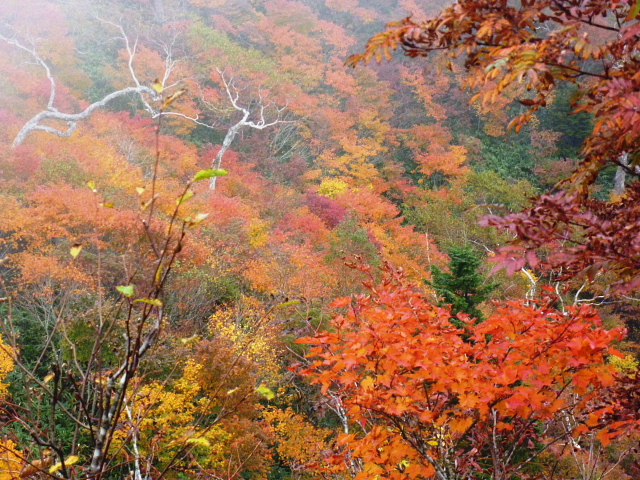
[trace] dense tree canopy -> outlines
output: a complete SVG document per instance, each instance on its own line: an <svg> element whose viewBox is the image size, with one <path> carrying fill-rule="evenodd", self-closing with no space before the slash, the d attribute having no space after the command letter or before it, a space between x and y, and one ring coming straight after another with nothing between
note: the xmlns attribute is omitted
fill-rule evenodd
<svg viewBox="0 0 640 480"><path fill-rule="evenodd" d="M3 0L0 21L0 205L0 478L294 480L364 478L637 479L637 451L638 332L636 208L637 144L635 57L638 6L632 2L440 2L345 0ZM420 58L365 64L400 47ZM485 259L506 262L508 272L486 277L492 266ZM404 18L380 34L389 19Z"/></svg>
<svg viewBox="0 0 640 480"><path fill-rule="evenodd" d="M390 57L390 51L400 46L408 56L420 57L445 51L451 59L463 58L466 71L463 85L477 92L474 97L484 106L498 102L512 93L527 110L517 114L510 124L517 131L536 118L534 113L549 104L562 84L571 83L578 85L572 101L574 113L585 112L593 116L594 122L581 148L579 162L572 175L564 180L563 193L543 197L535 208L501 221L493 217L484 222L514 231L518 238L517 245L504 251L499 258L507 262L512 272L527 264L535 268L538 264L535 248L551 244L558 254L548 262L554 268L563 270L563 278L585 270L591 276L604 269L617 272L624 291L634 290L637 268L631 265L638 256L637 244L617 237L622 231L634 231L637 220L632 207L636 181L632 181L626 196L622 196L625 174L637 179L639 111L637 50L639 25L637 2L618 1L581 3L549 0L516 3L487 1L462 0L447 8L431 19L416 23L411 17L388 25L387 30L374 36L369 42L364 53L352 56L349 61L353 65L374 58ZM609 165L616 165L621 182L614 203L608 204L585 200L600 173Z"/></svg>
<svg viewBox="0 0 640 480"><path fill-rule="evenodd" d="M464 85L480 91L475 95L485 104L494 102L509 89L524 87L519 93L519 102L528 109L511 121L517 131L532 118L532 113L545 106L558 85L564 82L579 83L579 92L576 98L577 110L595 114L595 125L583 148L584 161L577 181L591 183L594 175L610 162L620 162L619 155L638 151L637 80L638 61L633 52L637 51L639 25L637 3L625 1L591 1L587 3L547 0L516 3L488 1L462 0L445 9L432 19L424 22L416 22L410 18L389 25L388 30L375 36L370 40L365 53L352 56L349 61L353 65L373 57L380 58L399 46L411 57L424 56L444 49L452 58L463 57L469 73Z"/></svg>
<svg viewBox="0 0 640 480"><path fill-rule="evenodd" d="M468 315L457 325L452 325L448 311L434 306L397 272L388 272L382 285L373 289L370 295L338 300L333 305L348 308L346 314L333 317L333 330L300 341L313 345L310 356L317 359L305 373L324 390L340 397L349 416L362 425L362 430L342 436L338 441L344 448L342 459L357 456L363 463L358 479L378 475L395 479L429 478L434 476L440 480L485 477L495 479L511 478L516 473L529 479L530 464L548 445L569 440L574 432L566 426L539 430L540 421L562 424L563 417L579 419L590 424L589 400L599 389L612 385L612 365L606 365L604 352L622 332L604 330L594 311L587 307L574 308L564 314L550 310L546 305L535 306L511 303L498 309L495 314L478 325Z"/></svg>

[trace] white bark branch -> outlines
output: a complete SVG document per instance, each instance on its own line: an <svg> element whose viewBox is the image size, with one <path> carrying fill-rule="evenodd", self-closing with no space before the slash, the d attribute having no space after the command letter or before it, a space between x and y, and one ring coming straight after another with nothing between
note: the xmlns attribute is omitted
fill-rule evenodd
<svg viewBox="0 0 640 480"><path fill-rule="evenodd" d="M49 67L37 54L34 47L30 48L22 44L14 38L9 38L0 34L0 39L11 45L28 53L33 57L36 62L45 69L46 75L51 85L50 90L50 94L47 106L47 109L55 111L53 105L56 93L56 84Z"/></svg>
<svg viewBox="0 0 640 480"><path fill-rule="evenodd" d="M47 63L40 57L34 48L26 47L14 38L8 38L0 35L0 39L28 53L45 71L51 85L49 98L46 109L38 113L25 123L13 142L13 147L20 146L33 131L43 131L61 137L70 137L76 129L78 121L86 119L96 110L104 107L113 100L131 94L137 94L144 108L152 119L162 115L179 117L211 129L216 128L213 124L202 122L198 116L193 117L179 112L167 112L160 108L155 108L148 98L157 100L159 93L139 81L134 66L134 60L138 47L138 39L131 41L122 26L108 20L97 18L102 22L113 27L119 31L128 57L127 68L135 86L124 88L111 93L100 100L93 103L81 112L75 113L65 113L55 109L56 82ZM211 168L221 168L224 155L228 150L239 132L245 127L261 130L283 123L295 123L281 118L287 107L279 107L265 99L261 90L253 106L242 106L240 99L240 92L233 79L227 79L223 71L217 69L228 98L233 108L242 114L242 118L229 128L224 138L220 149L211 163ZM161 81L164 89L178 61L172 57L172 43L165 46L165 71ZM68 128L62 129L45 124L47 120L67 122ZM217 177L212 177L210 181L210 190L215 190Z"/></svg>
<svg viewBox="0 0 640 480"><path fill-rule="evenodd" d="M30 48L24 45L14 38L10 38L0 35L0 39L13 46L26 52L43 68L50 83L50 93L46 109L38 113L26 122L13 141L13 148L24 142L28 135L35 131L43 131L61 137L70 137L77 128L77 122L87 118L96 110L104 107L113 100L131 94L138 94L145 105L149 105L143 95L148 94L156 97L156 92L149 87L141 85L133 75L137 86L124 88L111 93L100 100L93 103L81 112L75 113L67 113L61 112L54 106L56 93L56 82L47 63L40 57L34 47ZM68 126L67 130L63 130L41 123L47 120L54 120L66 122ZM131 50L126 36L124 36L127 49L130 55L130 65L135 49Z"/></svg>
<svg viewBox="0 0 640 480"><path fill-rule="evenodd" d="M528 278L530 285L528 290L525 296L527 302L531 302L536 296L537 292L537 280L534 276L532 272L525 268L520 269L524 275Z"/></svg>
<svg viewBox="0 0 640 480"><path fill-rule="evenodd" d="M270 102L266 104L261 90L259 94L257 120L249 120L253 112L247 107L242 106L239 102L240 98L240 92L235 85L233 79L227 80L223 71L217 69L230 102L234 109L242 113L242 118L228 129L220 149L211 164L211 168L216 169L221 168L224 155L241 129L247 127L261 130L275 125L281 123L291 123L281 118L282 112L286 111L286 107L274 107L275 111L275 118L271 120L267 120L268 110L274 105ZM210 190L215 190L217 177L210 178Z"/></svg>
<svg viewBox="0 0 640 480"><path fill-rule="evenodd" d="M98 17L98 20L113 27L119 31L124 43L128 56L128 60L127 64L130 75L137 88L145 88L140 82L135 71L134 64L134 59L137 52L138 38L133 41L133 46L128 36L121 25L115 23ZM201 126L213 129L214 126L201 121L198 116L194 117L178 112L172 112L162 111L153 107L142 94L139 96L144 108L153 120L161 115L164 116L176 116L193 122ZM162 46L165 53L165 71L160 82L164 91L177 85L177 83L168 86L169 79L179 60L173 59L172 47L175 42L176 38L174 37L171 44ZM157 92L150 89L154 97L158 96Z"/></svg>
<svg viewBox="0 0 640 480"><path fill-rule="evenodd" d="M637 177L640 176L640 166L636 165L632 166L629 160L629 152L624 152L619 155L616 162L618 166L617 167L614 178L614 187L611 193L616 196L623 196L625 190L626 177L628 173Z"/></svg>
<svg viewBox="0 0 640 480"><path fill-rule="evenodd" d="M13 147L20 145L26 139L28 135L34 131L44 131L62 137L70 137L77 127L77 122L87 118L96 110L105 107L111 100L134 93L140 94L147 93L155 96L155 92L149 87L145 86L139 86L137 87L129 87L113 92L105 97L101 100L93 103L81 112L72 114L60 112L54 108L45 110L37 114L28 121L22 128L14 140ZM43 124L41 122L49 119L67 122L69 128L65 131L60 130Z"/></svg>

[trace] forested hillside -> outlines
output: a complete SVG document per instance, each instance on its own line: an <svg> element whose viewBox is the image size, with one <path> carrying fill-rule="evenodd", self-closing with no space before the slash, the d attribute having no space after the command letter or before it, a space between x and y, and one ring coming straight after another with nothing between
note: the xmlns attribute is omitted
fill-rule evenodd
<svg viewBox="0 0 640 480"><path fill-rule="evenodd" d="M454 5L438 0L3 0L0 10L0 470L0 480L37 479L395 480L640 479L639 291L640 283L640 167L639 3L628 1L521 0L459 0Z"/></svg>

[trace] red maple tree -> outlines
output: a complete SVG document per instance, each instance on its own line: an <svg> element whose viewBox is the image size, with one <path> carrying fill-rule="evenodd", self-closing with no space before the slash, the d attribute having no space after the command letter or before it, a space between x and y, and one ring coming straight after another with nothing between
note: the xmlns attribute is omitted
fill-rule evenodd
<svg viewBox="0 0 640 480"><path fill-rule="evenodd" d="M568 416L582 420L584 429L596 425L604 411L590 409L591 401L600 390L614 384L614 369L605 362L605 355L613 353L611 343L622 338L622 330L605 330L596 312L589 306L574 307L561 314L547 303L531 304L513 302L502 305L485 321L477 325L469 317L461 316L462 329L452 325L450 311L433 306L417 286L407 281L401 272L387 268L383 283L377 287L369 283L370 294L336 300L333 306L346 308L346 312L333 318L331 329L300 341L313 346L309 356L315 360L302 373L323 388L324 393L340 399L353 428L337 440L342 451L332 459L343 468L355 467L362 479L377 475L392 479L435 478L448 480L488 475L494 479L512 478L514 472L526 479L529 466L550 444L571 441L571 431L549 427ZM600 437L608 441L606 430Z"/></svg>

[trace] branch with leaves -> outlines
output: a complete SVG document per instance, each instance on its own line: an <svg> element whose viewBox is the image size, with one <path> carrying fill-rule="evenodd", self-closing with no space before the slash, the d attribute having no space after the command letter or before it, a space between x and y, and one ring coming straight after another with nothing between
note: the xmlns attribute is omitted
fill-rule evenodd
<svg viewBox="0 0 640 480"><path fill-rule="evenodd" d="M86 254L96 260L94 276L95 314L87 326L92 333L86 345L79 345L74 339L74 321L69 320L72 294L68 288L61 291L57 300L46 305L51 311L43 321L44 338L41 352L35 360L24 358L24 344L19 335L18 321L13 315L13 299L20 297L11 286L2 282L8 306L6 320L2 322L1 336L8 342L3 351L9 355L19 374L21 385L30 393L19 406L7 404L2 409L15 428L30 436L36 445L51 452L52 461L41 470L52 465L48 473L53 478L87 478L97 480L115 467L119 450L112 447L126 437L121 426L144 377L142 363L163 339L162 334L166 321L163 298L169 277L184 245L188 230L204 220L208 214L195 214L182 218L185 203L194 196L193 183L227 173L221 170L201 170L187 183L165 219L158 215L158 202L163 201L157 193L158 171L161 155L159 140L162 115L155 130L156 147L150 188L138 188L141 204L136 224L140 232L138 244L130 244L123 258L125 265L122 282L110 293L102 283L104 246L96 229L93 241L74 245L70 248L71 264L79 265ZM99 224L104 211L116 207L102 199L95 181L86 184L92 192L95 209L95 220ZM163 100L158 109L161 113L180 95L176 92ZM78 456L81 450L85 457L90 447L88 462L80 462ZM139 461L133 467L138 474L141 467ZM138 438L133 436L131 441L136 449ZM62 434L66 430L71 432L71 438ZM43 378L43 368L51 371Z"/></svg>
<svg viewBox="0 0 640 480"><path fill-rule="evenodd" d="M361 459L364 475L388 475L401 480L436 477L440 480L484 477L498 479L519 475L551 444L571 438L573 431L561 432L559 436L548 436L544 427L569 414L581 420L580 428L597 424L603 413L591 409L589 401L614 383L615 371L606 361L606 354L616 353L610 345L622 337L621 329L605 330L595 312L588 306L569 307L565 313L555 311L545 302L534 305L514 302L499 306L494 314L479 324L467 316L459 315L460 324L452 324L450 311L432 305L418 287L405 279L402 273L387 267L382 284L370 287L369 294L336 300L333 305L344 313L334 316L330 330L299 341L312 346L309 356L313 362L301 371L333 399L338 394L352 428L337 441L346 450L337 452L336 460L348 468L347 459ZM604 443L610 438L606 429L596 434Z"/></svg>
<svg viewBox="0 0 640 480"><path fill-rule="evenodd" d="M584 160L573 178L573 185L585 194L601 170L608 165L619 163L618 158L627 151L635 166L640 148L640 116L639 81L636 75L640 61L636 54L640 41L639 2L596 0L583 4L559 0L534 0L511 6L483 0L460 0L427 21L417 22L410 18L388 24L387 29L371 38L363 52L350 57L347 63L353 66L374 59L391 58L391 52L399 48L412 57L425 57L442 51L449 56L448 65L461 56L468 73L463 84L476 92L473 100L481 101L483 106L494 103L516 84L523 84L527 92L518 100L527 110L514 118L510 126L518 131L533 118L536 112L550 103L556 88L563 83L577 83L579 92L574 103L577 112L582 111L595 115L595 124L583 147Z"/></svg>

